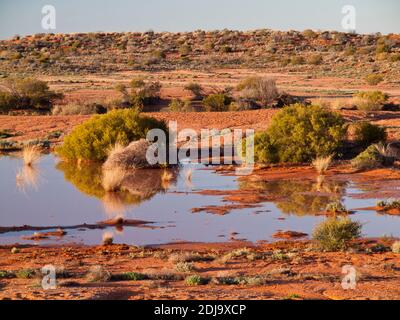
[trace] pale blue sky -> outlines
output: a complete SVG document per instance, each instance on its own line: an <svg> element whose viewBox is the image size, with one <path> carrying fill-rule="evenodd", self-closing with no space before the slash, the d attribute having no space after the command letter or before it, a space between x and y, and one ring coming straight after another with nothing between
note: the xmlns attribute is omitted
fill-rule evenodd
<svg viewBox="0 0 400 320"><path fill-rule="evenodd" d="M357 33L400 33L400 0L394 0L108 0L0 0L0 39L9 38L17 34L22 35L47 32L41 28L41 8L47 4L54 5L57 10L57 28L53 33L108 31L145 31L151 29L157 31L190 31L198 29L211 30L220 29L249 30L261 28L267 28L279 30L302 30L306 29L337 30L342 31L341 22L342 17L341 8L345 5L353 5L357 10Z"/></svg>

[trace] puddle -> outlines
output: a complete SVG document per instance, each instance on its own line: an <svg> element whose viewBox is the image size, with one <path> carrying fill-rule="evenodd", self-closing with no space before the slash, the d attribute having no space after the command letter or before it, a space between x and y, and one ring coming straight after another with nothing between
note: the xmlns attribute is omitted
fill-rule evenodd
<svg viewBox="0 0 400 320"><path fill-rule="evenodd" d="M208 242L222 242L229 241L233 233L236 239L244 239L254 242L262 240L273 241L272 235L278 230L291 230L311 234L313 227L326 218L314 215L323 210L330 201L341 200L349 210L373 206L378 199L364 199L358 196L371 190L366 184L359 186L352 182L335 179L324 181L280 181L243 183L231 176L223 176L204 166L186 164L178 171L173 173L168 182L162 180L162 170L147 170L139 172L130 178L127 186L128 192L110 195L103 191L101 184L101 172L98 166L77 166L62 162L52 155L45 155L34 168L24 168L22 160L11 156L0 157L0 227L22 226L26 225L38 227L49 226L73 226L85 224L93 224L117 217L135 220L150 221L154 224L120 228L92 229L83 227L66 230L67 234L61 238L51 238L40 241L41 245L74 243L83 244L101 244L104 232L113 233L114 243L125 243L131 245L141 245L162 244L179 241ZM257 190L273 196L277 200L260 204L259 208L248 208L236 209L225 215L217 215L204 212L191 213L193 208L232 204L223 201L223 196L202 195L194 193L203 190L238 190L236 189ZM386 235L400 236L400 217L380 215L371 211L357 211L351 218L364 223L363 235L367 237L376 237ZM0 244L34 244L39 242L25 239L33 234L33 230L17 232L0 233Z"/></svg>

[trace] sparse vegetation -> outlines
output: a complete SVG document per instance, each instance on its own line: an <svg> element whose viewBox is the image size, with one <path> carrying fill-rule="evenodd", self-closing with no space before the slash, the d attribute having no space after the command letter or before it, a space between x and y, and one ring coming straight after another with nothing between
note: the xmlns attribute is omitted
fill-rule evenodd
<svg viewBox="0 0 400 320"><path fill-rule="evenodd" d="M265 133L257 135L255 141L255 158L259 161L261 160L273 162L308 162L317 157L328 156L334 152L341 144L346 132L343 118L339 115L325 110L318 106L305 106L297 104L285 108L276 115L274 117L269 128Z"/></svg>
<svg viewBox="0 0 400 320"><path fill-rule="evenodd" d="M376 74L370 74L365 77L365 81L370 85L375 86L382 82L384 79L382 75Z"/></svg>
<svg viewBox="0 0 400 320"><path fill-rule="evenodd" d="M354 125L354 139L360 144L365 147L367 147L372 144L381 142L385 142L387 138L387 134L385 128L375 125L365 121L361 121Z"/></svg>
<svg viewBox="0 0 400 320"><path fill-rule="evenodd" d="M224 112L229 110L229 106L232 101L232 99L228 96L224 94L212 94L204 98L203 102L205 110L209 112Z"/></svg>
<svg viewBox="0 0 400 320"><path fill-rule="evenodd" d="M85 104L79 105L81 104L71 103L73 104L60 105L56 105L52 110L52 114L55 115L82 115L99 114L103 114L107 112L107 110L104 106L95 103Z"/></svg>
<svg viewBox="0 0 400 320"><path fill-rule="evenodd" d="M207 284L209 280L200 276L201 275L190 275L192 276L188 276L185 280L185 284L189 286L195 286Z"/></svg>
<svg viewBox="0 0 400 320"><path fill-rule="evenodd" d="M335 214L345 214L349 213L349 212L343 204L339 201L334 201L336 202L329 203L326 208L326 210L328 213Z"/></svg>
<svg viewBox="0 0 400 320"><path fill-rule="evenodd" d="M367 111L377 111L382 110L382 109L384 105L388 100L388 95L380 91L369 91L367 92L360 92L356 94L353 100L353 102L357 108L358 110Z"/></svg>
<svg viewBox="0 0 400 320"><path fill-rule="evenodd" d="M362 225L358 222L354 222L348 218L339 217L341 218L330 218L318 225L314 230L313 235L313 239L317 241L321 249L328 251L337 251L345 249L348 245L350 241L359 238L361 234Z"/></svg>
<svg viewBox="0 0 400 320"><path fill-rule="evenodd" d="M193 83L193 82L188 84L183 88L186 90L192 93L193 94L195 99L201 99L203 96L204 91L203 87L199 84L197 83Z"/></svg>
<svg viewBox="0 0 400 320"><path fill-rule="evenodd" d="M34 145L27 145L29 146L25 146L22 152L22 156L24 161L24 164L27 166L32 166L39 160L41 155L38 147Z"/></svg>
<svg viewBox="0 0 400 320"><path fill-rule="evenodd" d="M315 159L312 163L315 168L319 174L323 174L327 171L331 164L333 159L333 155L328 155L330 156L323 157L319 157Z"/></svg>
<svg viewBox="0 0 400 320"><path fill-rule="evenodd" d="M393 165L394 160L391 156L386 156L383 150L377 145L370 145L365 151L361 153L355 158L351 162L353 167L358 170L365 170L372 169L386 165Z"/></svg>
<svg viewBox="0 0 400 320"><path fill-rule="evenodd" d="M196 269L193 263L189 262L177 262L174 268L177 272L188 273L195 271Z"/></svg>
<svg viewBox="0 0 400 320"><path fill-rule="evenodd" d="M8 78L0 87L4 89L0 93L0 113L4 113L13 110L26 110L28 109L48 111L52 108L54 102L62 98L63 95L50 90L46 82L30 78Z"/></svg>
<svg viewBox="0 0 400 320"><path fill-rule="evenodd" d="M184 101L180 99L173 99L170 103L167 110L170 112L190 112L194 111L194 110L191 105L191 102L186 100L187 101Z"/></svg>
<svg viewBox="0 0 400 320"><path fill-rule="evenodd" d="M279 92L277 88L275 80L270 78L255 77L251 77L246 79L239 83L237 89L239 92L240 98L253 101L258 104L262 107L267 107L271 105L279 96Z"/></svg>
<svg viewBox="0 0 400 320"><path fill-rule="evenodd" d="M126 145L130 142L145 138L148 131L157 128L166 131L166 127L165 123L151 118L140 115L136 110L114 110L105 115L99 115L76 127L71 134L65 137L63 145L56 150L63 157L67 159L76 160L103 161L107 158L109 149L117 143Z"/></svg>

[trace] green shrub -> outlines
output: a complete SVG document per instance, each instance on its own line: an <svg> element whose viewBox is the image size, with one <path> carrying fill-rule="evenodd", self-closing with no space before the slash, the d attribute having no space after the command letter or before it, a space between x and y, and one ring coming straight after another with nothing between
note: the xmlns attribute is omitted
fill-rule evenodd
<svg viewBox="0 0 400 320"><path fill-rule="evenodd" d="M380 142L385 142L387 138L387 134L385 128L375 125L365 121L357 123L354 127L354 137L357 142L362 145L366 147L372 144Z"/></svg>
<svg viewBox="0 0 400 320"><path fill-rule="evenodd" d="M330 218L318 225L314 230L313 235L313 239L317 241L322 249L328 251L336 251L345 249L347 246L349 241L359 238L361 234L362 225L358 222L354 222L348 218Z"/></svg>
<svg viewBox="0 0 400 320"><path fill-rule="evenodd" d="M203 103L206 111L211 112L224 112L229 110L229 106L232 101L232 99L226 95L224 94L212 94L203 99Z"/></svg>
<svg viewBox="0 0 400 320"><path fill-rule="evenodd" d="M190 112L194 111L191 105L191 102L186 100L187 101L183 101L179 99L172 99L172 100L169 105L167 110L171 112Z"/></svg>
<svg viewBox="0 0 400 320"><path fill-rule="evenodd" d="M254 159L256 163L275 163L279 162L278 148L271 142L271 139L269 134L265 132L260 132L255 135L254 140ZM243 150L245 150L245 143L243 146Z"/></svg>
<svg viewBox="0 0 400 320"><path fill-rule="evenodd" d="M161 84L158 82L146 82L141 78L135 78L129 83L129 88L125 85L120 83L116 85L115 90L122 94L123 98L122 106L129 107L135 107L140 110L145 106L158 102L160 98Z"/></svg>
<svg viewBox="0 0 400 320"><path fill-rule="evenodd" d="M24 269L17 271L15 274L16 277L20 279L30 279L34 278L37 274L36 270L30 269Z"/></svg>
<svg viewBox="0 0 400 320"><path fill-rule="evenodd" d="M384 80L383 76L378 74L370 74L365 77L365 82L366 80L367 84L372 85L374 86L379 84L380 83Z"/></svg>
<svg viewBox="0 0 400 320"><path fill-rule="evenodd" d="M0 112L11 110L28 109L37 109L50 110L55 100L63 98L63 95L50 90L46 82L30 78L10 78L4 82L3 86L6 90L0 92Z"/></svg>
<svg viewBox="0 0 400 320"><path fill-rule="evenodd" d="M159 121L152 118L140 115L138 111L133 109L126 109L124 110L115 110L105 115L97 115L75 128L72 133L65 137L64 144L56 150L61 156L67 159L76 160L103 161L107 159L108 151L117 143L126 145L133 141L145 138L149 130L157 128L167 131L166 125L163 121Z"/></svg>
<svg viewBox="0 0 400 320"><path fill-rule="evenodd" d="M376 168L381 166L385 164L385 158L379 151L376 145L370 145L365 151L361 153L355 158L351 161L351 164L355 169L360 170L367 170Z"/></svg>
<svg viewBox="0 0 400 320"><path fill-rule="evenodd" d="M386 94L380 91L371 91L367 92L360 92L355 95L355 103L357 107L357 109L367 111L377 111L381 110L383 106L388 100L389 96Z"/></svg>
<svg viewBox="0 0 400 320"><path fill-rule="evenodd" d="M125 272L125 273L113 275L111 276L111 280L116 281L140 281L148 279L148 278L145 274L134 272Z"/></svg>
<svg viewBox="0 0 400 320"><path fill-rule="evenodd" d="M199 275L191 275L193 276L188 276L185 280L185 284L189 286L194 286L207 284L208 283L208 279L204 278Z"/></svg>
<svg viewBox="0 0 400 320"><path fill-rule="evenodd" d="M260 160L260 162L308 162L318 157L331 155L340 145L345 136L346 132L345 121L340 115L326 110L318 106L305 106L300 104L296 104L285 108L275 115L268 130L262 135L257 136L255 140L255 158Z"/></svg>

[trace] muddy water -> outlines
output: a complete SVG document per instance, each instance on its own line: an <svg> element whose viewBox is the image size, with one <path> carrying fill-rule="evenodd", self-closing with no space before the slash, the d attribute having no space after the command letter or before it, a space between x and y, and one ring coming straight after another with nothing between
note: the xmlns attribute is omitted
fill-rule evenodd
<svg viewBox="0 0 400 320"><path fill-rule="evenodd" d="M378 199L358 199L357 195L361 194L369 187L364 185L360 188L350 181L331 179L327 181L280 181L257 183L247 183L239 182L236 177L217 174L210 168L189 164L183 165L179 171L171 173L169 181L162 180L163 171L154 170L141 172L129 179L127 187L128 191L114 195L108 194L102 190L100 168L96 166L76 166L61 162L52 155L42 156L39 163L32 168L25 168L20 158L8 156L0 157L0 227L22 226L26 225L38 227L62 227L96 223L116 217L149 221L153 223L145 226L101 229L78 228L66 230L67 234L61 238L52 237L39 241L42 245L71 243L84 244L100 244L105 232L113 235L114 242L135 245L161 244L179 241L208 242L224 242L234 239L243 239L254 242L261 240L273 241L272 235L279 230L289 230L303 232L310 234L315 225L324 220L324 217L314 215L324 209L330 201L341 200L350 209L373 206ZM235 190L240 188L261 191L274 196L275 201L261 204L259 208L236 209L225 215L217 215L204 212L192 213L193 208L214 205L226 205L221 196L198 195L195 191L208 190ZM379 215L371 211L357 211L350 218L364 223L363 235L373 237L387 235L400 236L400 217ZM0 244L29 244L40 243L25 238L33 235L33 231L0 233Z"/></svg>

